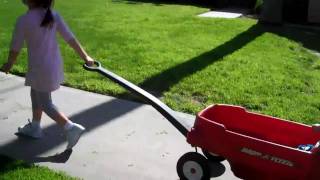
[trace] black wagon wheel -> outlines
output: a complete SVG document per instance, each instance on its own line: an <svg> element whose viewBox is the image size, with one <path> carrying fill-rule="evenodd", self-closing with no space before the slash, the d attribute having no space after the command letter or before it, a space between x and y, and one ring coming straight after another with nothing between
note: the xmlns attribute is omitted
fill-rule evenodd
<svg viewBox="0 0 320 180"><path fill-rule="evenodd" d="M180 178L180 180L209 180L210 178L210 171L209 164L206 158L200 154L195 152L189 152L185 154L178 160L177 167L177 171L178 175Z"/></svg>
<svg viewBox="0 0 320 180"><path fill-rule="evenodd" d="M217 154L207 151L203 149L202 150L202 151L205 156L205 158L206 156L208 160L212 162L220 162L225 160L225 158L221 156L220 156Z"/></svg>

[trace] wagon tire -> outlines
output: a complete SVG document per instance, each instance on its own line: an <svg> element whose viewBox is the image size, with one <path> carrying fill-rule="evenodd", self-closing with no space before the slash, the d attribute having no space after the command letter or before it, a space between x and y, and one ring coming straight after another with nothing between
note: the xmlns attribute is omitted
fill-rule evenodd
<svg viewBox="0 0 320 180"><path fill-rule="evenodd" d="M204 155L209 161L214 162L221 162L225 160L225 158L216 154L210 152L202 149L202 151Z"/></svg>
<svg viewBox="0 0 320 180"><path fill-rule="evenodd" d="M180 180L209 180L210 178L210 169L208 161L205 157L198 153L194 152L189 152L185 154L178 160L176 169L177 169L178 176L180 177Z"/></svg>

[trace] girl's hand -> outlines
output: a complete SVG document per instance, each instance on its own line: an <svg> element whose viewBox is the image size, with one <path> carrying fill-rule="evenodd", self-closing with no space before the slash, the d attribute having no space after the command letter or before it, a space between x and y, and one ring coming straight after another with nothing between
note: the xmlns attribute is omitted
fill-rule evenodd
<svg viewBox="0 0 320 180"><path fill-rule="evenodd" d="M7 74L15 63L17 59L17 57L19 53L20 52L13 51L15 50L10 50L7 63L4 64L1 68L1 70Z"/></svg>
<svg viewBox="0 0 320 180"><path fill-rule="evenodd" d="M94 64L94 59L89 56L87 56L85 60L85 63L89 66L93 66Z"/></svg>
<svg viewBox="0 0 320 180"><path fill-rule="evenodd" d="M1 70L7 74L8 74L11 68L12 68L12 64L10 63L5 63L1 68Z"/></svg>

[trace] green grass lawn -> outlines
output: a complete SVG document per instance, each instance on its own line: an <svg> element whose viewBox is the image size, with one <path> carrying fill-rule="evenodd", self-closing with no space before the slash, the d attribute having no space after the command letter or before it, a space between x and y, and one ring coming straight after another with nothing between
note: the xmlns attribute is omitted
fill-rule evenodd
<svg viewBox="0 0 320 180"><path fill-rule="evenodd" d="M69 0L67 1L56 1L56 8L63 16L89 53L94 57L102 61L103 65L118 74L151 92L162 97L163 101L176 110L191 113L195 113L210 104L217 103L233 104L243 106L253 111L301 122L308 123L318 122L320 118L320 67L319 58L307 51L305 47L320 49L320 37L318 32L308 32L292 28L270 27L268 28L258 24L256 20L243 18L230 20L222 19L198 18L197 14L207 11L207 9L191 6L144 3L137 3L122 1L98 0L85 1L79 0ZM84 71L80 59L64 44L60 44L65 62L66 85L82 89L115 96L124 96L125 90L97 74ZM0 0L0 63L5 63L13 25L17 16L26 10L19 0ZM12 72L18 74L24 74L26 70L26 56L25 51Z"/></svg>
<svg viewBox="0 0 320 180"><path fill-rule="evenodd" d="M47 168L28 164L22 161L12 159L6 156L0 155L0 179L3 180L77 180L77 178L74 178L69 176L62 172L57 172L50 170Z"/></svg>

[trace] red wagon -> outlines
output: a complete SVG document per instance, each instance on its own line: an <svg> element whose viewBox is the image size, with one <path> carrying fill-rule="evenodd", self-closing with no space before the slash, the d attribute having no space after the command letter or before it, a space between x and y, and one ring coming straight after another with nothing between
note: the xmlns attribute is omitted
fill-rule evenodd
<svg viewBox="0 0 320 180"><path fill-rule="evenodd" d="M320 133L318 133L310 126L264 115L248 112L242 107L226 105L213 105L200 112L197 117L194 126L187 136L187 141L194 147L198 147L202 148L208 158L214 161L219 161L226 158L230 164L232 170L237 177L244 179L265 180L273 179L307 180L305 179L320 180L320 149L318 141L320 140ZM209 172L207 168L206 161L199 155L192 153L188 153L181 157L178 163L177 168L179 174L182 179L191 179L196 176L209 177ZM301 149L302 145L306 145L310 144L310 150Z"/></svg>
<svg viewBox="0 0 320 180"><path fill-rule="evenodd" d="M207 108L198 114L193 127L189 131L189 126L177 118L174 111L154 96L128 81L106 69L101 66L100 62L96 61L96 66L91 67L84 65L85 69L98 72L138 96L158 110L182 135L186 136L188 142L194 147L202 149L206 158L197 152L191 152L187 153L180 158L177 164L177 171L181 180L206 180L210 179L209 161L219 162L226 159L229 161L232 170L237 177L248 180L307 180L320 180L320 134L315 131L316 128L302 124L259 114L248 112L242 107L227 105L214 105Z"/></svg>

